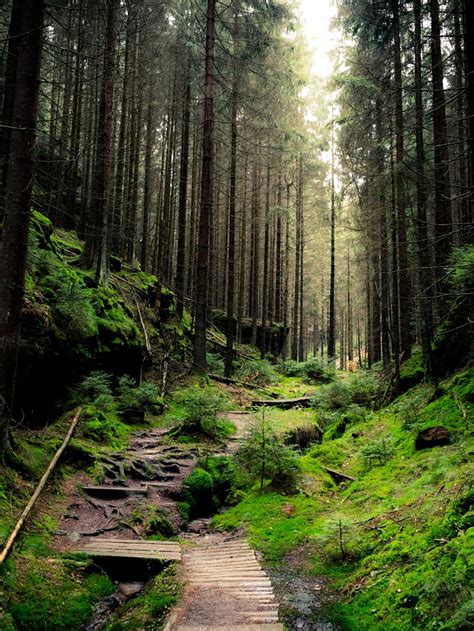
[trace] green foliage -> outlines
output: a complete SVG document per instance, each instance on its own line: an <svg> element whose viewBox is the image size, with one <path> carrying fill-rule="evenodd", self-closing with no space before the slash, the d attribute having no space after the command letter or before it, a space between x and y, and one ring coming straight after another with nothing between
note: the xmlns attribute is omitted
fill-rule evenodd
<svg viewBox="0 0 474 631"><path fill-rule="evenodd" d="M141 631L145 629L158 629L162 627L167 614L177 601L181 591L181 586L176 576L175 568L172 564L151 580L142 594L128 601L112 614L110 621L106 625L104 631Z"/></svg>
<svg viewBox="0 0 474 631"><path fill-rule="evenodd" d="M105 445L113 449L117 449L124 446L129 434L128 428L119 420L114 404L106 408L101 408L94 404L88 404L82 407L82 416L81 427L83 436L88 439L100 444ZM100 397L95 401L101 401Z"/></svg>
<svg viewBox="0 0 474 631"><path fill-rule="evenodd" d="M347 381L337 380L322 386L315 395L312 402L313 407L320 411L326 412L345 411L352 405L368 407L373 407L381 391L381 376L379 372L375 371L361 371L351 374Z"/></svg>
<svg viewBox="0 0 474 631"><path fill-rule="evenodd" d="M227 504L233 503L238 491L244 487L245 483L235 463L233 458L226 456L208 456L199 463L201 467L210 474L213 483L214 503L217 509Z"/></svg>
<svg viewBox="0 0 474 631"><path fill-rule="evenodd" d="M347 408L351 402L351 391L348 385L341 381L335 381L324 386L317 392L312 401L312 406L317 410L321 409L327 411L333 411Z"/></svg>
<svg viewBox="0 0 474 631"><path fill-rule="evenodd" d="M343 513L334 513L325 523L322 532L318 540L322 545L325 554L330 559L336 561L340 559L356 558L359 554L361 549L361 534L360 529L355 522Z"/></svg>
<svg viewBox="0 0 474 631"><path fill-rule="evenodd" d="M279 372L285 376L305 378L312 382L327 383L333 380L335 375L333 367L328 365L320 359L316 357L313 357L305 362L298 362L292 359L288 359L279 364L277 368Z"/></svg>
<svg viewBox="0 0 474 631"><path fill-rule="evenodd" d="M389 436L381 436L363 446L360 452L362 457L369 466L371 466L377 463L381 465L385 464L389 458L393 456L395 452L393 437Z"/></svg>
<svg viewBox="0 0 474 631"><path fill-rule="evenodd" d="M127 421L134 422L139 422L143 420L146 413L155 415L161 413L164 403L163 399L160 395L157 386L154 384L145 382L138 386L134 380L127 376L123 376L119 379L118 396L118 408L120 413Z"/></svg>
<svg viewBox="0 0 474 631"><path fill-rule="evenodd" d="M115 586L106 575L93 573L85 577L71 572L67 562L52 564L43 559L35 559L31 556L22 563L21 572L17 572L11 601L8 608L8 612L13 620L16 628L20 631L51 631L79 631L90 619L94 601L110 594L115 590Z"/></svg>
<svg viewBox="0 0 474 631"><path fill-rule="evenodd" d="M304 372L304 362L298 362L292 359L286 359L277 366L278 371L284 376L293 377L303 377L305 373Z"/></svg>
<svg viewBox="0 0 474 631"><path fill-rule="evenodd" d="M207 360L208 373L224 376L224 360L220 355L216 353L212 353L208 352L206 356Z"/></svg>
<svg viewBox="0 0 474 631"><path fill-rule="evenodd" d="M381 373L375 370L359 370L351 375L349 382L350 399L352 404L364 406L371 409L376 404L382 393L382 389L383 383Z"/></svg>
<svg viewBox="0 0 474 631"><path fill-rule="evenodd" d="M253 483L258 482L261 492L267 480L275 488L284 489L289 493L295 489L299 471L296 454L285 445L282 439L272 429L265 417L265 410L255 422L236 455L236 460L241 468L243 474L249 476Z"/></svg>
<svg viewBox="0 0 474 631"><path fill-rule="evenodd" d="M112 377L110 374L100 371L94 371L84 378L77 388L75 399L80 403L89 402L94 403L99 398L112 396Z"/></svg>
<svg viewBox="0 0 474 631"><path fill-rule="evenodd" d="M193 518L210 515L215 510L214 493L214 485L212 475L202 468L198 467L184 480L182 490L183 498L190 508L189 518Z"/></svg>
<svg viewBox="0 0 474 631"><path fill-rule="evenodd" d="M235 374L237 379L249 383L261 386L265 386L275 382L277 379L275 372L270 364L267 360L259 359L239 359L235 364Z"/></svg>
<svg viewBox="0 0 474 631"><path fill-rule="evenodd" d="M26 285L26 299L31 316L41 320L42 324L41 336L35 335L35 342L46 347L59 346L70 354L82 358L88 358L97 350L108 352L114 349L141 346L143 342L140 332L128 311L124 296L110 285L106 288L101 286L95 288L92 271L80 269L82 246L75 234L63 231L53 232L50 221L35 210L32 214Z"/></svg>
<svg viewBox="0 0 474 631"><path fill-rule="evenodd" d="M202 434L214 439L232 432L232 427L229 427L229 423L218 417L218 413L230 408L227 397L216 388L193 385L176 393L173 397L174 403L178 405L178 411L174 419L177 423L176 427L171 431L171 435L188 434L195 435Z"/></svg>
<svg viewBox="0 0 474 631"><path fill-rule="evenodd" d="M132 520L134 524L140 525L147 536L156 539L168 538L176 535L176 529L170 520L168 512L163 508L153 505L149 505L145 507L140 506L132 514Z"/></svg>
<svg viewBox="0 0 474 631"><path fill-rule="evenodd" d="M400 368L400 384L402 391L404 391L422 381L424 377L423 359L421 349L415 349L410 357L404 362Z"/></svg>

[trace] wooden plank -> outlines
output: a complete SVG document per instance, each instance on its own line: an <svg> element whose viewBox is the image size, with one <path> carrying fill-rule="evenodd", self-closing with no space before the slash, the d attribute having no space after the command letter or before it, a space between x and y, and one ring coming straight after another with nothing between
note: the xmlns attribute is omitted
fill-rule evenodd
<svg viewBox="0 0 474 631"><path fill-rule="evenodd" d="M282 623L274 623L268 624L262 623L260 624L243 624L235 625L213 626L178 625L175 631L285 631Z"/></svg>
<svg viewBox="0 0 474 631"><path fill-rule="evenodd" d="M119 495L128 494L147 494L147 487L133 487L119 486L105 485L103 486L83 486L82 488L86 493L91 494L108 494L110 495L115 494Z"/></svg>
<svg viewBox="0 0 474 631"><path fill-rule="evenodd" d="M106 537L101 539L97 541L102 541L122 543L127 543L140 542L147 541L147 543L164 545L173 545L181 547L180 541L164 540L159 540L153 541L155 540L131 539L124 539L118 538Z"/></svg>
<svg viewBox="0 0 474 631"><path fill-rule="evenodd" d="M91 549L83 548L76 551L89 555L88 556L112 557L127 558L151 559L162 560L181 560L181 554L173 552L162 552L156 551L152 552L140 551L127 551L111 550Z"/></svg>
<svg viewBox="0 0 474 631"><path fill-rule="evenodd" d="M140 549L144 548L151 549L174 550L180 552L181 550L179 545L154 544L156 543L151 541L121 542L116 542L118 543L98 540L90 542L86 544L89 547L94 547L119 549Z"/></svg>

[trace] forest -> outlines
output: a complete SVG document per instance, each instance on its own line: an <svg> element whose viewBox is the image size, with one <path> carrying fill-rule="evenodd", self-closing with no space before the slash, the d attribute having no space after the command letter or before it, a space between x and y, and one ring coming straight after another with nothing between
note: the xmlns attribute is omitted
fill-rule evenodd
<svg viewBox="0 0 474 631"><path fill-rule="evenodd" d="M230 631L234 629L326 631L468 631L474 628L473 305L474 281L474 2L469 0L0 0L0 631Z"/></svg>

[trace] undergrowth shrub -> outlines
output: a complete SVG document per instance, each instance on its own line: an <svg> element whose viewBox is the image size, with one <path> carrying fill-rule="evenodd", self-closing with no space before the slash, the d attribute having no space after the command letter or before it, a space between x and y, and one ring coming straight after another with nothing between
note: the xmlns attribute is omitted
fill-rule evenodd
<svg viewBox="0 0 474 631"><path fill-rule="evenodd" d="M320 358L312 357L303 364L303 374L308 380L323 383L329 383L335 378L334 366L329 366L323 361Z"/></svg>
<svg viewBox="0 0 474 631"><path fill-rule="evenodd" d="M267 360L257 359L241 359L236 362L236 368L235 375L239 380L261 386L265 386L275 382L277 379L275 372L270 364Z"/></svg>
<svg viewBox="0 0 474 631"><path fill-rule="evenodd" d="M118 408L120 413L124 419L130 422L143 422L145 413L154 414L159 414L163 411L164 402L155 384L145 382L138 386L132 378L126 375L119 378L118 397Z"/></svg>
<svg viewBox="0 0 474 631"><path fill-rule="evenodd" d="M232 433L233 429L229 422L219 418L218 413L229 409L229 402L227 397L221 392L215 388L209 387L191 386L173 395L174 402L180 406L180 414L174 420L178 423L170 432L171 437L183 434L189 434L193 435L202 434L212 438L217 438Z"/></svg>
<svg viewBox="0 0 474 631"><path fill-rule="evenodd" d="M332 560L343 559L354 559L360 556L362 539L358 525L351 519L347 516L343 514L333 514L331 518L325 521L323 532L317 541L322 545L323 553Z"/></svg>
<svg viewBox="0 0 474 631"><path fill-rule="evenodd" d="M206 355L206 359L207 363L208 371L210 373L222 376L224 375L224 370L225 370L223 357L216 353L212 353L208 352Z"/></svg>
<svg viewBox="0 0 474 631"><path fill-rule="evenodd" d="M241 473L233 458L228 456L209 456L201 461L200 466L208 472L212 476L214 491L214 502L216 507L219 508L225 505L231 505L235 503L239 495L239 491L243 490L246 486L246 482Z"/></svg>
<svg viewBox="0 0 474 631"><path fill-rule="evenodd" d="M246 438L236 454L236 460L244 477L248 477L252 483L258 483L261 492L264 487L267 480L272 487L285 492L294 492L299 476L298 460L295 452L285 445L281 437L274 432L266 420L264 411L250 429Z"/></svg>
<svg viewBox="0 0 474 631"><path fill-rule="evenodd" d="M321 408L324 410L333 411L347 408L351 402L351 392L349 386L345 383L341 381L335 381L322 387L313 397L312 404L316 409Z"/></svg>
<svg viewBox="0 0 474 631"><path fill-rule="evenodd" d="M214 491L214 484L213 479L210 473L201 467L197 467L183 482L182 493L185 501L189 507L189 518L201 517L211 515L215 508Z"/></svg>
<svg viewBox="0 0 474 631"><path fill-rule="evenodd" d="M328 365L323 361L317 357L313 357L304 362L298 362L292 359L288 359L279 364L277 368L278 372L287 377L298 377L303 378L311 382L315 381L321 383L329 383L334 379L335 375L334 368Z"/></svg>
<svg viewBox="0 0 474 631"><path fill-rule="evenodd" d="M286 359L277 366L278 372L283 375L289 377L304 377L304 362L298 362L292 359Z"/></svg>
<svg viewBox="0 0 474 631"><path fill-rule="evenodd" d="M384 465L395 453L394 441L392 436L382 436L370 442L363 446L360 452L361 456L369 467L375 464Z"/></svg>
<svg viewBox="0 0 474 631"><path fill-rule="evenodd" d="M380 372L373 370L361 370L354 373L351 377L348 384L351 402L354 404L372 408L374 407L379 399L381 392L381 385L383 385Z"/></svg>
<svg viewBox="0 0 474 631"><path fill-rule="evenodd" d="M287 431L284 437L284 441L285 445L295 447L300 450L303 451L307 449L315 443L321 442L322 438L322 432L320 428L316 423L312 424L309 424L298 426Z"/></svg>
<svg viewBox="0 0 474 631"><path fill-rule="evenodd" d="M110 374L100 371L94 371L84 378L77 388L73 396L78 403L85 402L95 402L96 399L100 397L112 397L112 377Z"/></svg>
<svg viewBox="0 0 474 631"><path fill-rule="evenodd" d="M382 385L381 376L378 371L359 371L352 374L350 378L344 381L337 380L322 386L313 398L312 405L318 410L333 412L339 410L345 411L352 405L372 408L376 407L376 403L380 399L381 385Z"/></svg>

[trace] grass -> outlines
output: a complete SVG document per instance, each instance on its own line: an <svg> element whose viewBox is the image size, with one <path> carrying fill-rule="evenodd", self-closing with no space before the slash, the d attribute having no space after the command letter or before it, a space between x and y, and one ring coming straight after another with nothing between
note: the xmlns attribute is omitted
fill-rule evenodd
<svg viewBox="0 0 474 631"><path fill-rule="evenodd" d="M157 631L163 628L162 625L167 613L177 601L181 592L181 586L177 578L174 565L170 565L151 581L147 586L145 592L127 602L114 613L106 626L104 631L141 631L145 629L149 631Z"/></svg>
<svg viewBox="0 0 474 631"><path fill-rule="evenodd" d="M295 398L316 392L319 386L304 381L298 377L284 377L280 376L277 383L271 384L270 389L281 398Z"/></svg>
<svg viewBox="0 0 474 631"><path fill-rule="evenodd" d="M304 425L308 425L316 423L316 416L314 410L310 409L292 409L284 410L273 407L265 408L265 417L268 422L274 431L278 433L284 433L290 429ZM261 414L261 411L257 411L256 414Z"/></svg>
<svg viewBox="0 0 474 631"><path fill-rule="evenodd" d="M436 393L432 386L419 384L382 410L353 414L339 410L329 415L324 442L313 447L298 459L303 475L302 494L287 496L269 492L262 494L251 492L238 504L213 520L218 529L245 528L253 545L262 551L269 562L275 565L284 562L285 554L304 545L307 572L332 578L334 588L341 598L332 606L332 620L349 631L385 629L419 631L426 629L458 630L473 628L469 571L474 555L474 516L471 490L474 479L472 435L455 397L471 419L473 411L473 369L463 372L441 384ZM418 430L435 425L446 427L452 434L452 444L421 451L414 449ZM266 410L278 432L307 423L314 410ZM342 471L356 478L356 482L337 485L322 466ZM337 524L344 522L344 557L337 545ZM333 431L345 413L347 417L338 432Z"/></svg>

